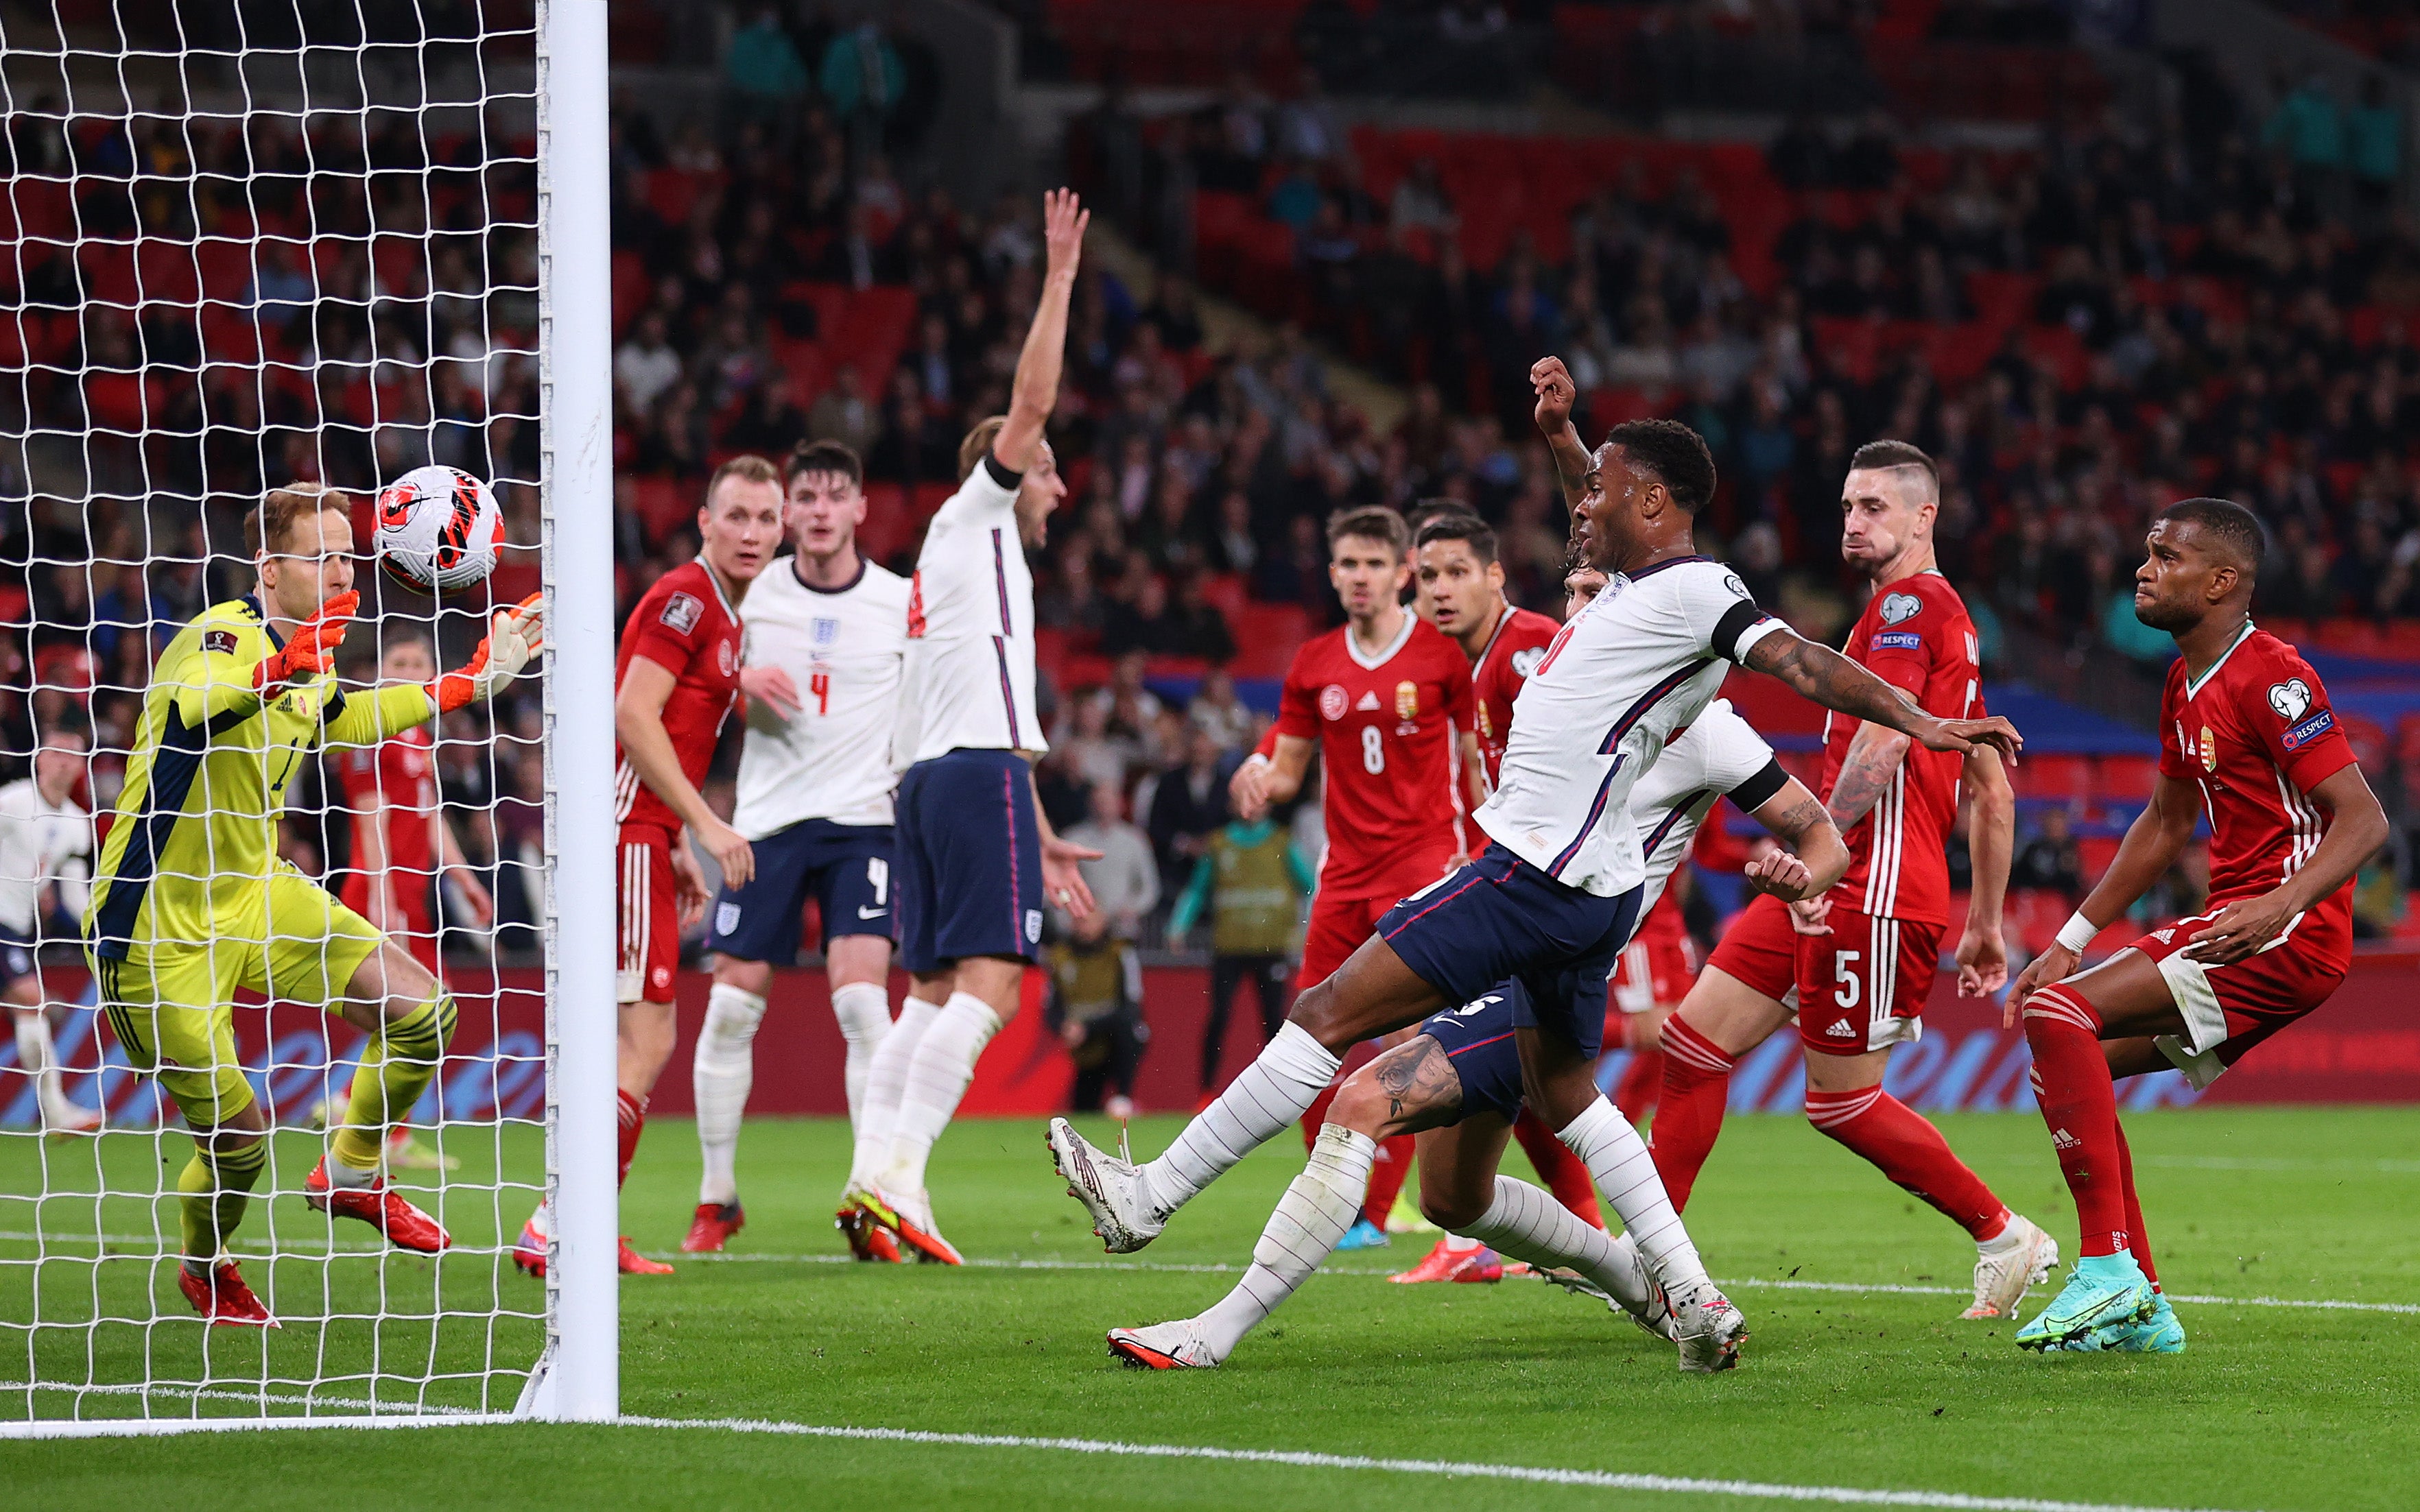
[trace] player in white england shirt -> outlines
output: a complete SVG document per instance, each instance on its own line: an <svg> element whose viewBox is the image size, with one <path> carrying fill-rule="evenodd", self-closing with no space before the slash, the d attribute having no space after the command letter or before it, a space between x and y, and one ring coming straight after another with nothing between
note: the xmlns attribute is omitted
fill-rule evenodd
<svg viewBox="0 0 2420 1512"><path fill-rule="evenodd" d="M857 1211L928 1260L960 1263L933 1223L924 1173L932 1146L955 1111L985 1045L1018 1009L1024 968L1038 951L1045 907L1055 904L1080 918L1093 904L1076 863L1099 855L1054 836L1035 796L1030 760L1047 748L1034 697L1034 603L1025 551L1043 543L1047 517L1066 493L1044 432L1061 382L1069 303L1088 217L1071 191L1045 195L1045 270L1033 320L1018 363L1008 412L978 423L959 448L960 486L928 523L908 607L908 686L899 745L907 767L898 791L893 889L900 957L910 977L910 993L869 1074L869 1105L899 1088L886 1158L873 1183L853 1193Z"/></svg>
<svg viewBox="0 0 2420 1512"><path fill-rule="evenodd" d="M703 1166L699 1201L683 1250L718 1253L745 1222L734 1169L740 1120L752 1081L752 1042L779 966L796 960L806 900L818 901L830 1003L846 1044L843 1081L857 1141L845 1195L866 1181L887 1148L888 1117L871 1117L865 1104L870 1068L892 1023L886 991L892 953L892 752L907 637L908 581L862 558L854 533L865 516L861 460L845 443L801 442L784 462L784 529L794 549L758 576L740 609L747 717L732 825L752 843L756 866L745 887L723 887L712 912L709 947L720 957L692 1065ZM842 1224L861 1258L898 1258L888 1236L850 1225L856 1209L845 1195Z"/></svg>
<svg viewBox="0 0 2420 1512"><path fill-rule="evenodd" d="M1311 1104L1355 1042L1408 1026L1446 1005L1471 1001L1507 977L1523 983L1515 1036L1535 1110L1588 1165L1672 1300L1686 1369L1721 1369L1734 1358L1744 1323L1712 1283L1664 1196L1642 1141L1593 1084L1610 970L1637 917L1645 860L1628 809L1629 791L1672 735L1709 703L1730 660L1776 675L1815 702L1900 731L1932 748L1966 751L1978 740L2014 748L2015 732L2005 720L1947 721L1911 706L1879 677L1760 613L1735 575L1695 550L1694 517L1714 492L1714 464L1700 436L1675 422L1645 421L1618 425L1592 454L1570 426L1571 381L1559 359L1533 367L1540 423L1554 448L1585 563L1608 575L1607 588L1564 628L1518 697L1497 790L1475 818L1493 843L1467 866L1394 908L1340 970L1304 994L1261 1056L1156 1160L1140 1167L1094 1148L1062 1119L1050 1125L1053 1160L1113 1252L1137 1250L1161 1230L1169 1214Z"/></svg>
<svg viewBox="0 0 2420 1512"><path fill-rule="evenodd" d="M99 1127L100 1114L77 1106L65 1096L51 1014L67 1011L67 1004L46 1000L37 958L45 918L61 912L81 918L85 909L94 841L91 818L70 795L86 765L87 743L81 723L55 725L44 733L33 760L33 775L0 788L0 996L11 1009L20 1072L35 1079L42 1125L53 1135L90 1133ZM14 1097L0 1090L0 1106Z"/></svg>

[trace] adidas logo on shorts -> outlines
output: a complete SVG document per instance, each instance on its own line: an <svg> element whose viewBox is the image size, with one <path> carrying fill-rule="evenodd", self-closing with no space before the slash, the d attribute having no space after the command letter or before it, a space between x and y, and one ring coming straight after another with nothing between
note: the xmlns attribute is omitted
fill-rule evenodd
<svg viewBox="0 0 2420 1512"><path fill-rule="evenodd" d="M1827 1027L1824 1032L1827 1037L1848 1037L1854 1033L1854 1026L1844 1016Z"/></svg>

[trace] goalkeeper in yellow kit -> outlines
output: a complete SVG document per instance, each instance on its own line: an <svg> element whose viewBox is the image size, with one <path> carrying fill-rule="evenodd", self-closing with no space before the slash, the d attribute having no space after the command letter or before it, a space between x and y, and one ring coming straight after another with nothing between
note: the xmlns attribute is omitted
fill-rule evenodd
<svg viewBox="0 0 2420 1512"><path fill-rule="evenodd" d="M542 642L543 610L535 597L499 614L471 663L430 683L346 692L328 671L357 605L349 500L314 485L271 490L247 524L258 577L252 595L213 606L186 626L159 656L92 892L85 931L103 1011L132 1062L155 1077L181 1109L196 1148L178 1180L183 1246L180 1289L213 1325L277 1327L224 1252L266 1164L268 1122L236 1057L232 1004L238 988L327 1010L371 1035L342 1123L304 1188L313 1208L369 1223L396 1246L434 1254L452 1242L435 1220L389 1188L379 1166L385 1135L432 1080L456 1021L454 1002L427 968L277 855L278 822L290 783L322 746L368 746L498 690L520 671Z"/></svg>

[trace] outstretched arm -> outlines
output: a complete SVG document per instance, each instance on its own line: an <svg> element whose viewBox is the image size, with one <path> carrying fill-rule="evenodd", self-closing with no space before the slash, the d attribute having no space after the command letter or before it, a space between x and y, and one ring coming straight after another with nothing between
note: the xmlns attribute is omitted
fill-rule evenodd
<svg viewBox="0 0 2420 1512"><path fill-rule="evenodd" d="M1930 748L1966 754L1979 745L1989 746L2007 757L2014 757L2023 741L2008 719L1997 717L1978 720L1938 718L1916 705L1899 689L1840 654L1799 636L1784 627L1761 635L1746 652L1743 665L1776 677L1816 703L1911 736Z"/></svg>
<svg viewBox="0 0 2420 1512"><path fill-rule="evenodd" d="M1047 421L1055 404L1063 371L1069 307L1089 212L1080 209L1076 193L1062 188L1045 195L1046 270L1035 313L1016 372L1006 422L993 442L992 454L1001 467L1019 475L1032 465Z"/></svg>

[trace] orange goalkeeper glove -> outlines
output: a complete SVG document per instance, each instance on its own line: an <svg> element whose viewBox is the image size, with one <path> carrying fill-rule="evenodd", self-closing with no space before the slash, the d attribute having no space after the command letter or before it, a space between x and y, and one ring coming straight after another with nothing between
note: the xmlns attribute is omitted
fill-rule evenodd
<svg viewBox="0 0 2420 1512"><path fill-rule="evenodd" d="M473 702L487 700L519 674L542 647L545 609L541 594L532 594L511 609L496 611L490 631L463 668L442 674L426 687L440 714L453 712Z"/></svg>
<svg viewBox="0 0 2420 1512"><path fill-rule="evenodd" d="M288 682L298 675L325 671L331 665L359 605L359 594L351 590L325 601L317 614L301 625L286 643L256 665L253 686L266 699L272 700L281 695Z"/></svg>

